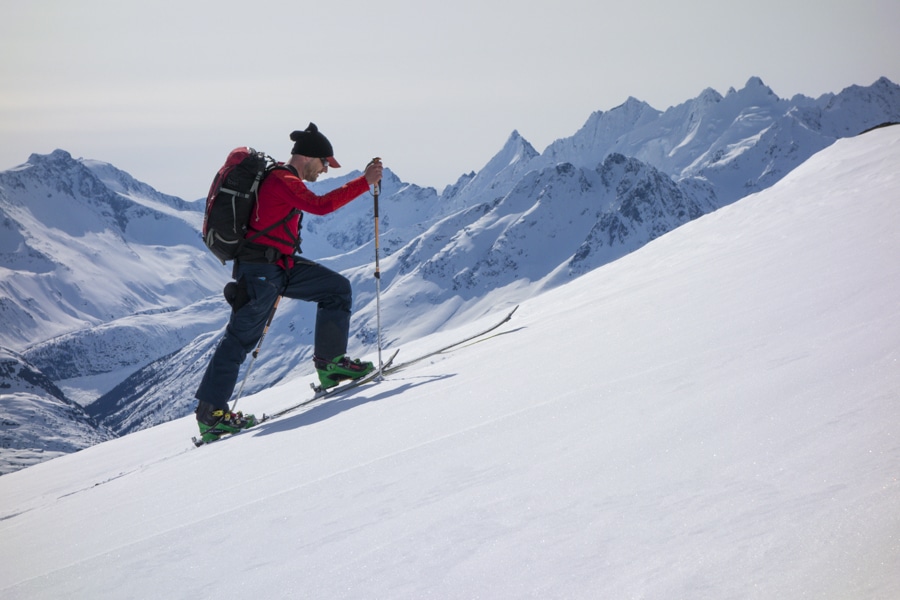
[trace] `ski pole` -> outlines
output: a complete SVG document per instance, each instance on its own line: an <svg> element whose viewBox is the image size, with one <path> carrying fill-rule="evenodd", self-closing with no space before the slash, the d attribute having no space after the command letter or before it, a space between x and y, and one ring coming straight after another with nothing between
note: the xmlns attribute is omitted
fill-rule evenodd
<svg viewBox="0 0 900 600"><path fill-rule="evenodd" d="M270 313L263 331L256 348L252 354L252 358L231 409L231 412L234 412L254 364L259 354L260 349L272 322L277 308L281 298L281 295L277 296Z"/></svg>
<svg viewBox="0 0 900 600"><path fill-rule="evenodd" d="M382 356L382 341L381 322L380 299L380 280L381 276L380 272L379 255L379 199L381 186L381 182L379 181L373 185L374 207L375 256L376 301L376 315L377 337L378 360L379 366L378 375L378 379L381 380L383 367ZM372 163L380 162L380 158L377 157L372 159Z"/></svg>

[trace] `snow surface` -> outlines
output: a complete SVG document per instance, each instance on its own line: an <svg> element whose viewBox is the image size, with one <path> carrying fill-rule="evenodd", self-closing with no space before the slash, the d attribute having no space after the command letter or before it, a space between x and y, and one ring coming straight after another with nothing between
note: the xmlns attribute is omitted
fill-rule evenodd
<svg viewBox="0 0 900 600"><path fill-rule="evenodd" d="M189 440L197 426L187 417L0 477L0 595L4 598L709 598L900 598L900 234L900 128L893 127L836 142L769 189L680 227L626 257L525 302L501 334L422 363L344 397L287 415L226 441L195 450ZM277 410L308 394L307 379L297 378L240 401L240 408L258 413ZM402 359L478 330L510 308L497 297L496 316L402 346Z"/></svg>

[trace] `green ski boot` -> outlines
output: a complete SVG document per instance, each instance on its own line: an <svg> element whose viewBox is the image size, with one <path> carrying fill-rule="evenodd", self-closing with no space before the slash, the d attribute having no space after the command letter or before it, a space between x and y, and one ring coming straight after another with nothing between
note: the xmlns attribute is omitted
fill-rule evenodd
<svg viewBox="0 0 900 600"><path fill-rule="evenodd" d="M245 415L241 412L233 413L227 410L219 409L205 402L199 402L196 412L202 442L207 443L218 440L221 436L236 433L241 430L252 427L258 423L256 417L251 414Z"/></svg>
<svg viewBox="0 0 900 600"><path fill-rule="evenodd" d="M330 361L316 357L314 360L322 389L328 389L337 385L342 381L359 379L372 372L375 368L373 363L360 361L359 359L349 359L345 354Z"/></svg>

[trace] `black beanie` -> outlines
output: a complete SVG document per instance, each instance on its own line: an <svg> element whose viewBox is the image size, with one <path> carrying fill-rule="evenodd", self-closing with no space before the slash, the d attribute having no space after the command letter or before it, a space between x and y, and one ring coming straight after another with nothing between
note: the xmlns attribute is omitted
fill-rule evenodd
<svg viewBox="0 0 900 600"><path fill-rule="evenodd" d="M295 142L291 153L314 158L327 159L330 167L339 168L340 164L333 158L333 149L331 144L323 134L319 132L317 127L314 123L310 123L307 128L303 131L296 130L290 134L290 139Z"/></svg>

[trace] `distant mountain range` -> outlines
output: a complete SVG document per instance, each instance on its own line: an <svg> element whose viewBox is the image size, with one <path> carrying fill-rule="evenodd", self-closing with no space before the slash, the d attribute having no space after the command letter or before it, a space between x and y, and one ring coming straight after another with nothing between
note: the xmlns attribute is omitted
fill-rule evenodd
<svg viewBox="0 0 900 600"><path fill-rule="evenodd" d="M396 345L430 332L422 329L423 315L441 314L443 327L480 316L501 299L514 302L559 285L622 256L689 221L774 184L809 157L837 140L885 123L900 122L900 87L884 78L867 87L856 86L817 98L779 99L759 78L751 78L742 90L704 91L696 98L662 112L632 97L617 108L592 114L580 130L538 152L515 131L482 170L467 174L440 192L405 182L387 170L380 199L383 339ZM24 165L0 173L0 344L4 349L0 394L0 473L58 454L185 415L194 409L193 392L228 316L220 291L231 275L204 247L199 236L203 205L162 194L106 163L74 158L61 149L48 155L32 155ZM374 229L370 202L361 199L330 215L305 219L303 253L350 276L355 292L351 353L370 354L375 345ZM249 394L282 379L310 372L312 307L288 301L281 306L247 389ZM27 401L37 413L22 413L22 389L22 374L51 385L30 386ZM356 173L310 185L319 194L360 174ZM55 423L52 436L25 426L33 418Z"/></svg>

